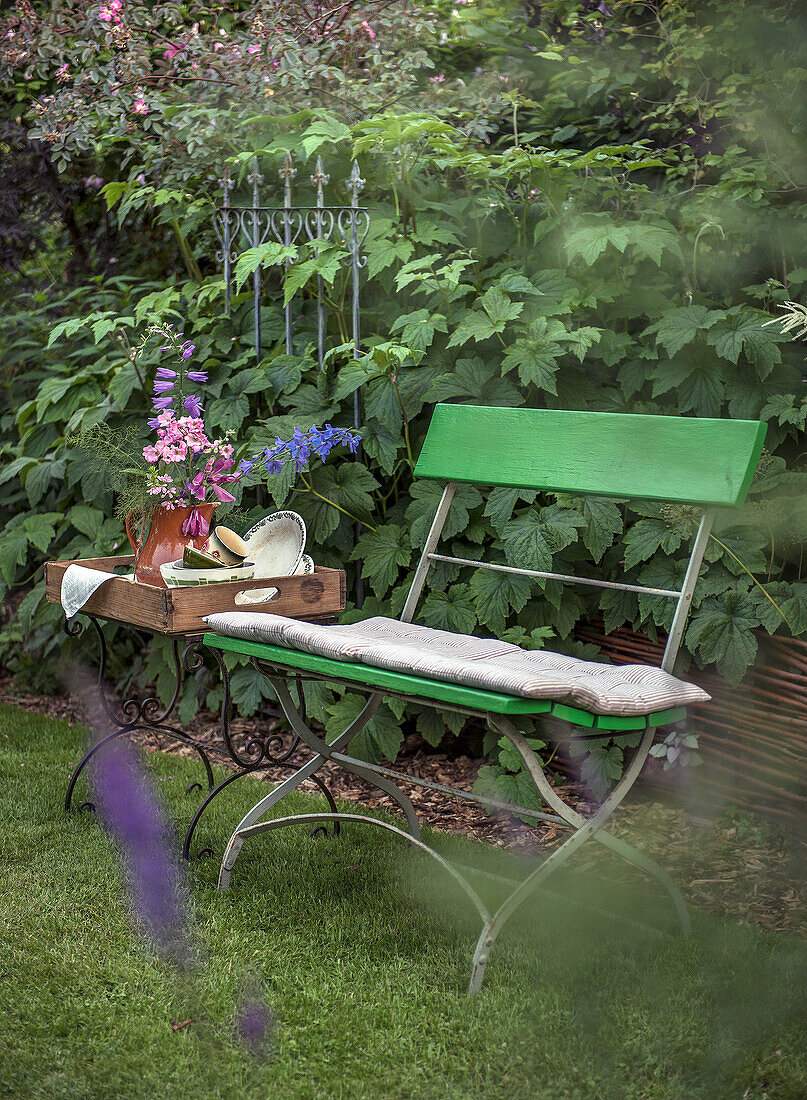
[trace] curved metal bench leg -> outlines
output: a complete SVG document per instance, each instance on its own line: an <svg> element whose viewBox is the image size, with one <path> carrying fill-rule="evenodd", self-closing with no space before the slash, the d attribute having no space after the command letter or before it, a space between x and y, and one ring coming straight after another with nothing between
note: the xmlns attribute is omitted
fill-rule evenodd
<svg viewBox="0 0 807 1100"><path fill-rule="evenodd" d="M656 862L636 849L625 841L603 831L594 834L594 839L639 868L659 882L669 896L674 909L682 938L690 938L692 930L690 917L684 897L667 872Z"/></svg>
<svg viewBox="0 0 807 1100"><path fill-rule="evenodd" d="M627 842L605 831L598 830L593 835L593 839L644 871L657 880L667 893L673 906L681 933L685 938L691 936L691 923L685 900L667 872L656 862L636 849ZM524 762L542 797L572 828L581 829L588 820L566 804L557 794L548 782L540 761L518 730L506 719L500 716L491 717L490 724L507 736ZM642 742L631 760L629 769L634 778L613 806L612 812L620 803L641 771L648 754L656 730L652 728L646 731ZM621 780L611 797L622 784Z"/></svg>
<svg viewBox="0 0 807 1100"><path fill-rule="evenodd" d="M237 779L250 773L246 770L232 773L210 790L198 807L189 825L184 839L182 856L186 860L190 860L190 846L197 825L207 807L218 794L223 789ZM212 854L212 849L206 848L199 851L198 858L208 853Z"/></svg>
<svg viewBox="0 0 807 1100"><path fill-rule="evenodd" d="M388 779L362 766L361 762L336 751L336 741L330 746L316 735L306 723L294 702L285 682L281 678L268 677L288 720L294 731L309 748L326 759L333 759L347 771L356 775L384 792L398 804L405 816L410 834L416 838L420 838L420 825L414 808L406 793ZM350 735L352 739L369 720L370 715Z"/></svg>
<svg viewBox="0 0 807 1100"><path fill-rule="evenodd" d="M273 819L247 827L238 837L241 843L247 838L264 832L277 830L286 826L328 821L346 821L371 825L394 834L434 859L453 879L463 890L476 909L483 923L474 958L474 965L469 994L474 995L481 985L489 951L498 932L494 925L494 919L479 895L457 868L418 838L387 822L364 815L347 813L313 813Z"/></svg>
<svg viewBox="0 0 807 1100"><path fill-rule="evenodd" d="M325 756L318 753L249 810L233 832L223 853L218 882L218 889L225 892L229 887L233 868L243 845L242 833L257 822L271 808L299 786L306 779L318 772L325 763ZM361 730L381 703L383 695L375 694L369 698L365 706L343 733L328 747L329 753L347 745L352 738ZM291 708L301 726L307 730L292 702ZM298 732L290 715L293 728ZM273 687L276 682L272 677ZM281 681L276 681L284 687Z"/></svg>

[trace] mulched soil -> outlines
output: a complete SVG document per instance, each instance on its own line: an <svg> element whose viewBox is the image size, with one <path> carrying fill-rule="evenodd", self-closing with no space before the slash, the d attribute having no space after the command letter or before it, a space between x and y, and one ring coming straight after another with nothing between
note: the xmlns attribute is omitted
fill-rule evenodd
<svg viewBox="0 0 807 1100"><path fill-rule="evenodd" d="M723 813L713 821L696 820L683 808L640 797L622 806L609 826L616 835L622 835L663 864L681 888L690 904L728 919L781 932L807 935L807 842L802 838L781 832L746 814ZM568 830L551 822L538 822L529 826L505 813L488 812L480 806L400 781L424 825L522 853L546 852L568 835ZM392 768L469 792L486 761L463 754L459 742L452 742L453 751L435 751L417 737L409 737ZM79 700L71 695L54 697L18 692L9 677L0 676L0 699L36 712L78 723L86 720ZM320 773L335 797L371 806L394 806L377 788L329 763ZM195 757L195 751L153 731L137 731L130 738L143 749ZM276 718L235 719L230 727L236 743L258 734L263 738L277 726ZM212 744L219 742L218 717L202 711L185 729L193 738ZM560 777L563 799L585 816L596 807L579 783ZM275 783L289 775L289 765L259 773L268 782ZM288 764L302 764L309 756L308 750L300 746ZM301 789L317 790L310 782Z"/></svg>

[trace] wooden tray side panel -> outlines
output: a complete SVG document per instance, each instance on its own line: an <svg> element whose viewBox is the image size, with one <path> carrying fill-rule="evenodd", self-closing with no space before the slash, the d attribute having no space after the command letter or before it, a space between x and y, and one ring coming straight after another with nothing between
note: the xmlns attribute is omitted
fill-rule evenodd
<svg viewBox="0 0 807 1100"><path fill-rule="evenodd" d="M345 575L343 571L324 568L317 568L314 574L289 576L278 578L256 578L247 582L228 583L197 588L169 590L172 603L171 633L184 633L206 629L203 616L219 612L242 611L257 613L268 613L303 619L335 613L345 608ZM276 598L262 604L238 604L235 599L241 592L275 588L279 591Z"/></svg>
<svg viewBox="0 0 807 1100"><path fill-rule="evenodd" d="M82 611L103 618L142 627L152 632L169 635L197 634L206 631L204 616L218 612L235 611L263 612L305 619L321 619L343 610L346 603L346 581L344 571L320 567L313 574L289 576L278 578L255 578L249 581L176 589L164 589L136 582L124 577L116 577L103 585L85 605ZM45 567L46 597L50 602L60 604L62 580L68 565L77 564L112 573L116 567L130 567L134 560L130 555L111 558L84 559L77 561L48 562ZM278 596L262 604L238 604L235 598L243 591L276 588Z"/></svg>
<svg viewBox="0 0 807 1100"><path fill-rule="evenodd" d="M167 590L148 585L139 584L122 576L113 578L96 591L81 610L102 618L142 627L157 633L165 634L170 633L170 607ZM77 564L90 568L112 573L116 567L133 565L133 556L123 557L88 559L46 563L46 598L51 602L61 604L61 585L67 566Z"/></svg>

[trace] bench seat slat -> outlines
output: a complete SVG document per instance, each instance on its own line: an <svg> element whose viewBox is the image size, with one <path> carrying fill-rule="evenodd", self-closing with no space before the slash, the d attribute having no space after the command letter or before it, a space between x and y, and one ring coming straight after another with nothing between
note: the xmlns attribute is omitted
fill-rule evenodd
<svg viewBox="0 0 807 1100"><path fill-rule="evenodd" d="M359 663L338 660L270 644L245 640L212 633L204 635L203 644L208 647L253 657L278 665L310 672L320 676L351 681L391 691L414 698L421 698L482 712L516 715L543 715L569 721L582 728L595 728L626 732L651 726L660 727L680 721L686 716L686 708L676 707L654 712L644 717L602 716L546 700L521 698L393 671Z"/></svg>

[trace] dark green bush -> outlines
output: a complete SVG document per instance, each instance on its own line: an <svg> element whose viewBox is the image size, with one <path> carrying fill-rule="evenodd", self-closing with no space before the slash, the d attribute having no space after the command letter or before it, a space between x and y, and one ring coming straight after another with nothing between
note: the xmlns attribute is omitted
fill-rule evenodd
<svg viewBox="0 0 807 1100"><path fill-rule="evenodd" d="M62 644L55 612L42 601L42 559L116 552L125 543L107 484L64 439L85 426L145 419L148 386L125 352L136 331L156 317L182 325L210 374L207 410L209 425L263 446L295 424L351 423L353 391L360 388L364 410L364 462L335 459L297 483L270 486L271 501L303 513L315 559L330 566L360 561L369 592L362 614L398 612L437 499L434 485L412 484L411 470L435 401L759 418L769 422L768 444L746 509L719 519L685 643L690 656L736 682L756 656L756 630L802 632L807 624L803 352L766 323L778 304L802 293L805 282L804 16L795 1L736 5L681 0L664 4L545 3L523 10L505 3L413 8L407 17L350 10L350 43L289 31L275 54L266 42L279 8L233 4L218 23L201 5L131 6L130 39L98 22L91 7L73 3L69 34L57 34L44 5L18 9L0 27L17 44L37 34L40 48L15 62L6 40L4 113L59 170L59 188L80 228L86 270L81 269L67 222L25 200L20 218L40 240L6 274L2 398L5 520L0 536L2 583L30 589L0 645L13 668L23 649L51 657ZM232 319L225 318L212 221L219 175L229 161L246 201L251 158L271 181L289 150L295 156L301 192L320 153L334 181L345 180L355 155L368 184L362 197L371 211L362 310L362 358L352 361L346 276L326 249L316 261L303 248L294 267L297 337L292 357L283 344L281 271L266 253L242 260ZM572 573L592 557L608 575L666 588L679 585L693 528L687 510L495 491L486 497L469 487L459 490L446 533L453 553ZM539 593L519 578L443 565L433 570L420 617L434 627L502 633L523 644L551 644L582 654L572 632L580 620L602 617L608 631L626 623L651 634L669 627L671 608L657 598L545 585ZM401 742L400 708L391 701L367 729L364 752L394 756ZM135 654L126 644L118 673L139 683L166 675L164 645ZM264 260L264 359L256 365L252 348L250 270ZM323 373L315 364L315 272L325 276L330 353ZM354 711L358 697L316 691L312 712L336 726ZM242 668L235 675L236 701L244 714L256 710L263 693L254 673ZM593 779L618 772L622 749L615 742L588 763ZM412 707L418 730L435 745L444 734L443 719ZM213 46L226 29L231 93L214 82L224 71ZM518 776L503 758L488 781L505 792ZM356 546L351 521L322 501L326 497L367 521ZM183 44L194 21L199 25L179 56L164 57L165 40ZM256 514L271 505L267 495L244 502ZM181 714L192 715L198 695L189 691ZM219 687L202 682L213 704Z"/></svg>

